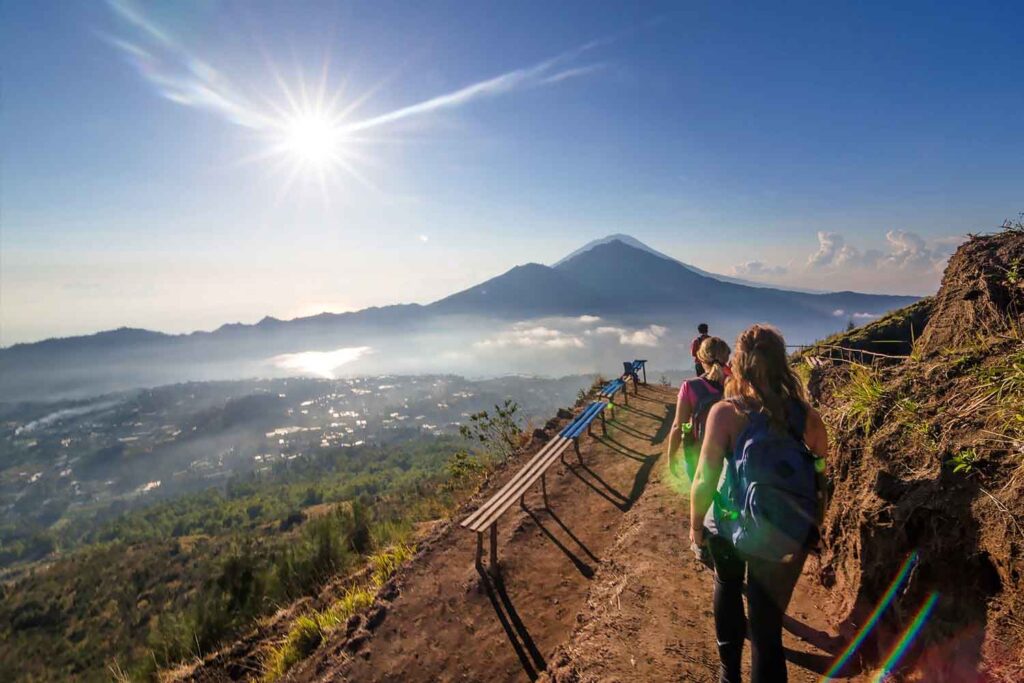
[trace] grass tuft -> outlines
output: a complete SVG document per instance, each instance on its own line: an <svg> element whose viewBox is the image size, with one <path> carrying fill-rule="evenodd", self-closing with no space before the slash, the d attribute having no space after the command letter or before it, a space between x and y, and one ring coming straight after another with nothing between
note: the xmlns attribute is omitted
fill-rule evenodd
<svg viewBox="0 0 1024 683"><path fill-rule="evenodd" d="M392 577L399 567L411 559L414 554L414 548L403 543L398 543L383 551L370 555L370 562L372 567L371 580L374 586L380 587Z"/></svg>
<svg viewBox="0 0 1024 683"><path fill-rule="evenodd" d="M844 422L862 428L866 435L870 433L873 426L875 414L885 395L885 389L880 378L874 368L864 365L852 365L848 381L838 387L836 391L836 397L842 404L841 413Z"/></svg>
<svg viewBox="0 0 1024 683"><path fill-rule="evenodd" d="M983 366L977 369L976 374L981 389L992 393L991 416L988 421L991 430L1011 438L1024 438L1024 347L1021 348L1004 356L1000 362Z"/></svg>
<svg viewBox="0 0 1024 683"><path fill-rule="evenodd" d="M405 563L413 557L415 550L413 546L399 542L370 556L370 581L368 585L350 587L341 598L323 610L298 617L292 624L282 642L270 651L264 662L264 671L262 679L265 683L276 681L286 674L288 670L313 653L330 634L344 627L352 616L367 609L373 604L378 590Z"/></svg>
<svg viewBox="0 0 1024 683"><path fill-rule="evenodd" d="M276 681L296 664L312 654L323 641L325 634L321 627L316 613L309 615L303 615L297 618L292 624L282 643L272 650L264 664L264 681Z"/></svg>

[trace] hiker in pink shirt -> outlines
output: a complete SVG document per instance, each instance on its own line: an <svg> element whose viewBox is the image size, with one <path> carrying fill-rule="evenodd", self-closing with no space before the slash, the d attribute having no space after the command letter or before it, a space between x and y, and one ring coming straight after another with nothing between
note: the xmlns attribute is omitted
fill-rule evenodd
<svg viewBox="0 0 1024 683"><path fill-rule="evenodd" d="M696 354L696 361L706 370L700 377L683 381L678 395L673 426L669 438L668 457L669 465L675 472L680 445L684 446L684 464L687 474L691 479L695 470L706 417L712 405L723 397L725 380L731 375L728 365L730 348L721 338L708 337L701 342Z"/></svg>

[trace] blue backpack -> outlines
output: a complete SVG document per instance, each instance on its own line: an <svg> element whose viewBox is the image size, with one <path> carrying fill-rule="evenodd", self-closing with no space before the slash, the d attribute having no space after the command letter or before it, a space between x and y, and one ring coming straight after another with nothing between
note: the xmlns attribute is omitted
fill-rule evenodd
<svg viewBox="0 0 1024 683"><path fill-rule="evenodd" d="M790 403L788 433L773 428L766 412L744 411L749 422L737 438L732 456L726 463L726 481L722 491L739 515L720 514L716 505L716 522L721 533L728 538L741 553L769 561L786 561L815 541L819 523L818 479L814 464L814 456L802 440L807 411L797 400Z"/></svg>

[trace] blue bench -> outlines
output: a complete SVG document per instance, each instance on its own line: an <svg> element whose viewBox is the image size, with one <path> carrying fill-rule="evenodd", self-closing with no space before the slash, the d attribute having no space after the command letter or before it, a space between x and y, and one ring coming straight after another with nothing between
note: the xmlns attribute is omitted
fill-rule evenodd
<svg viewBox="0 0 1024 683"><path fill-rule="evenodd" d="M589 434L593 421L600 416L604 427L603 411L608 404L600 400L590 404L553 438L548 442L497 492L474 512L461 522L461 526L477 534L476 566L482 571L483 535L486 530L490 529L490 573L496 577L498 573L497 548L497 520L518 500L523 506L526 492L540 479L544 503L548 505L545 474L548 468L560 457L564 459L565 451L571 443L580 459L578 440L585 430Z"/></svg>
<svg viewBox="0 0 1024 683"><path fill-rule="evenodd" d="M623 362L623 372L622 379L629 377L633 379L635 390L640 381L638 374L642 372L643 377L642 384L647 385L646 372L646 364L647 360L643 359L638 359L631 362L627 361Z"/></svg>
<svg viewBox="0 0 1024 683"><path fill-rule="evenodd" d="M625 404L628 405L628 392L625 391L626 383L623 379L619 378L609 382L600 389L598 393L599 398L607 399L610 403L614 403L614 397L619 391L623 391L623 395L625 399Z"/></svg>

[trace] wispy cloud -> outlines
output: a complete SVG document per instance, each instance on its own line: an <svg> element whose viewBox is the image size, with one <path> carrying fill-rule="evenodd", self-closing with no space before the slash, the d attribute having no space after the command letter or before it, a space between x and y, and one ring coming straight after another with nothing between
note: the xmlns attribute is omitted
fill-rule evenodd
<svg viewBox="0 0 1024 683"><path fill-rule="evenodd" d="M145 80L152 84L160 95L175 103L207 111L217 115L232 124L253 129L265 129L273 126L273 117L260 109L220 72L212 66L194 55L157 24L149 19L132 0L107 0L114 13L131 32L130 37L105 36L107 42L119 50Z"/></svg>
<svg viewBox="0 0 1024 683"><path fill-rule="evenodd" d="M277 129L282 126L281 117L286 108L259 103L268 96L264 92L259 98L248 96L225 75L187 49L166 30L148 17L133 0L108 0L109 5L129 36L106 36L107 41L120 51L146 81L153 85L161 96L178 104L211 112L232 124L252 129ZM604 40L590 42L533 65L513 70L392 111L359 120L340 122L340 131L354 133L437 112L459 108L479 100L496 97L525 89L555 84L594 73L605 66L601 63L571 64L586 53L608 42ZM281 84L286 98L294 109L294 99L285 85ZM346 111L343 103L338 103L341 112Z"/></svg>
<svg viewBox="0 0 1024 683"><path fill-rule="evenodd" d="M460 107L476 100L492 97L540 85L557 83L572 78L587 75L601 67L597 64L578 67L551 73L559 65L576 58L600 44L593 42L532 66L511 71L394 111L346 125L345 130L355 132L442 110Z"/></svg>

